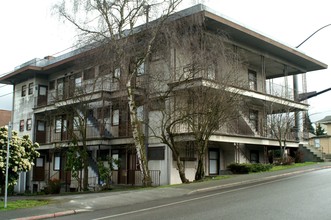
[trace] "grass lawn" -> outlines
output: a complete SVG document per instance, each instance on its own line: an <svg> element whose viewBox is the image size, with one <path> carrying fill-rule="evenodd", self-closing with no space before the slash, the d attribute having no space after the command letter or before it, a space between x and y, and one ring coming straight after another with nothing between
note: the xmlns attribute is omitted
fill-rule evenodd
<svg viewBox="0 0 331 220"><path fill-rule="evenodd" d="M46 200L18 200L16 201L8 201L7 203L7 207L5 210L4 205L4 201L0 201L0 211L11 210L25 208L29 208L39 206L47 205L50 202Z"/></svg>
<svg viewBox="0 0 331 220"><path fill-rule="evenodd" d="M303 163L296 163L292 165L285 165L273 166L273 168L268 172L271 172L281 170L289 169L299 167L313 165L317 163L318 162L307 162Z"/></svg>

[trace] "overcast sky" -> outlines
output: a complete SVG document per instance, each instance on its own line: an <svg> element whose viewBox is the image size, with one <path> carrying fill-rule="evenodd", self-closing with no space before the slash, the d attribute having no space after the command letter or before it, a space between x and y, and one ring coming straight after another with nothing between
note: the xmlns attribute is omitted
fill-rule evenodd
<svg viewBox="0 0 331 220"><path fill-rule="evenodd" d="M0 75L13 70L14 67L34 58L42 58L48 55L55 55L59 52L71 47L74 43L75 32L72 27L67 24L60 21L57 16L52 15L51 7L55 0L11 0L9 1L0 1L0 25L1 29L0 42ZM274 39L289 46L295 47L311 34L315 31L323 26L331 23L331 1L323 0L248 0L205 0L204 4L228 18L238 23ZM300 47L300 51L329 65L331 64L330 47L331 49L331 26L322 30ZM313 122L327 115L331 115L331 91L309 100L310 108L309 113ZM308 85L308 91L319 91L331 87L331 70L318 71L307 73ZM11 109L11 102L12 96L7 94L12 92L11 86L6 86L0 85L0 109ZM185 6L192 5L193 0L185 0Z"/></svg>

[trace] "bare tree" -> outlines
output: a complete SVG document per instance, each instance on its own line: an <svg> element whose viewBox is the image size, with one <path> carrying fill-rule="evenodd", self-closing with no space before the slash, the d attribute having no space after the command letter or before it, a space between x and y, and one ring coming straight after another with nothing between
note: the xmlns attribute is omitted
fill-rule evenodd
<svg viewBox="0 0 331 220"><path fill-rule="evenodd" d="M121 76L118 80L125 86L127 93L127 98L130 115L130 119L135 147L143 176L143 185L151 185L146 154L144 146L144 136L137 115L137 108L134 81L135 77L140 74L141 68L145 63L150 55L151 51L151 46L154 42L157 35L167 17L173 12L181 0L168 0L156 5L155 6L154 1L140 0L96 0L92 1L86 0L83 1L73 0L69 4L65 1L55 7L61 16L74 25L81 33L80 37L81 41L98 48L98 53L104 55L98 62L107 66L109 70L113 69L115 63L120 68ZM151 19L158 19L149 24L149 23L144 26L137 26L142 23L147 15L147 22L150 15L155 16Z"/></svg>
<svg viewBox="0 0 331 220"><path fill-rule="evenodd" d="M88 167L90 163L88 152L88 146L87 142L90 138L111 136L106 127L107 122L110 116L109 109L109 104L102 95L103 88L102 86L105 82L106 78L97 75L97 70L96 66L91 66L93 56L88 58L81 58L76 61L78 67L62 78L58 79L56 91L51 96L57 107L55 114L55 128L56 133L60 133L60 140L65 140L69 141L69 149L67 156L67 169L72 171L72 176L79 181L79 189L88 190L88 182L89 178ZM99 109L98 115L98 119L94 116L95 109ZM84 185L81 187L81 182Z"/></svg>
<svg viewBox="0 0 331 220"><path fill-rule="evenodd" d="M239 74L242 65L241 60L223 33L209 33L202 27L195 27L195 36L199 36L199 40L190 41L194 49L191 58L192 62L188 74L193 76L196 79L192 87L187 89L183 95L186 100L184 113L187 125L194 138L195 145L198 157L198 164L195 179L200 180L205 177L205 173L204 161L208 147L210 137L228 122L238 117L240 106L242 103L242 95L238 88L242 88L243 84Z"/></svg>
<svg viewBox="0 0 331 220"><path fill-rule="evenodd" d="M287 141L296 139L296 135L299 129L295 127L296 114L297 114L295 108L291 107L290 102L284 100L280 103L274 102L267 104L266 108L267 110L267 132L278 141L281 153L281 158L284 159L286 147L287 147Z"/></svg>
<svg viewBox="0 0 331 220"><path fill-rule="evenodd" d="M176 162L180 177L183 183L188 181L185 175L185 168L182 163L180 154L183 144L179 142L177 138L181 132L191 133L194 139L194 143L198 158L198 168L196 174L196 180L204 179L204 160L208 145L209 139L217 130L231 120L238 117L238 110L241 103L241 97L240 90L236 88L242 86L239 71L242 66L239 56L228 42L226 35L220 32L216 33L208 32L205 28L203 17L198 15L193 17L180 20L171 24L171 28L164 29L163 35L168 43L163 43L172 49L169 56L169 63L173 62L170 77L164 80L169 82L166 90L162 89L162 94L155 95L166 105L161 111L159 129L159 137L172 151L174 159ZM159 85L161 77L155 80L160 89L164 87Z"/></svg>

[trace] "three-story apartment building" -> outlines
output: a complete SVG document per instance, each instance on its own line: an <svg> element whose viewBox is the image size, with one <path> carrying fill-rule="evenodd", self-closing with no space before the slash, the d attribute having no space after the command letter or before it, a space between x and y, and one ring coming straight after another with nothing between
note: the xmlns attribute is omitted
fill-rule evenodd
<svg viewBox="0 0 331 220"><path fill-rule="evenodd" d="M125 76L124 71L114 63L110 69L90 58L91 54L86 53L87 49L79 49L57 57L46 57L42 59L34 59L17 67L14 71L0 78L0 83L10 84L14 86L13 103L13 127L20 135L29 134L32 139L40 144L40 157L36 161L32 172L23 175L28 181L23 188L38 191L45 187L49 179L57 178L66 183L68 188L77 188L78 184L72 177L70 172L65 171L66 161L66 153L74 138L82 138L79 120L83 120L86 144L88 148L90 161L89 172L89 186L100 184L96 162L100 157L103 161L108 156L119 160L119 164L115 165L112 177L113 184L141 184L140 168L133 145L132 132L125 88L120 79ZM312 58L298 51L225 18L201 4L173 14L169 22L177 22L183 19L195 21L194 17L202 18L205 32L212 35L223 31L228 37L226 45L243 59L237 73L245 83L238 88L245 102L237 119L223 126L210 137L208 150L205 155L205 171L207 175L220 175L231 162L268 163L267 150L279 149L279 143L274 134L266 128L271 112L266 110L272 108L272 113L285 113L289 111L294 115L293 129L287 134L286 143L289 153L293 153L298 147L303 138L303 130L300 126L299 112L308 110L308 105L298 100L299 89L304 90L306 85L302 85L297 81L298 76L308 72L327 68L327 65ZM157 88L168 90L168 86L178 83L178 74L189 77L194 72L192 80L198 82L189 85L194 86L217 84L222 68L198 69L187 56L186 48L170 46L162 52L167 54L157 54L140 65L133 80L137 99L137 110L138 118L148 117L151 128L160 122L160 108L177 108L174 99L168 99L166 104L157 104L146 113L143 102L139 103L139 97L144 97L143 90L147 80L153 75L162 73L164 83ZM150 137L148 143L148 152L149 166L154 184L172 184L181 182L171 150L152 135L151 129L144 129L146 137ZM192 144L184 144L181 152L187 178L193 181L197 163L196 153ZM182 142L192 143L189 129L179 127L178 132ZM286 83L278 86L273 82L282 77ZM178 86L177 92L188 88Z"/></svg>

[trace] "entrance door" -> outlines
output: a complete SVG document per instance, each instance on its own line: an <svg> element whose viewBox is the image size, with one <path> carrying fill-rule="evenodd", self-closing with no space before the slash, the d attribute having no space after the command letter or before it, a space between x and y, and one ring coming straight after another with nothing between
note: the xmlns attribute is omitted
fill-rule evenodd
<svg viewBox="0 0 331 220"><path fill-rule="evenodd" d="M35 162L35 166L33 166L33 181L44 181L45 179L45 157L43 156L39 156L41 157L36 158Z"/></svg>
<svg viewBox="0 0 331 220"><path fill-rule="evenodd" d="M47 86L39 85L38 92L38 97L37 104L38 106L42 106L47 105L47 92L48 88Z"/></svg>
<svg viewBox="0 0 331 220"><path fill-rule="evenodd" d="M209 152L209 175L218 175L219 173L219 150L215 149L210 149Z"/></svg>

